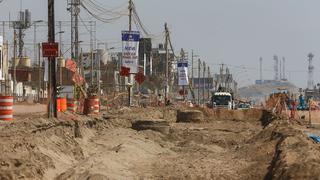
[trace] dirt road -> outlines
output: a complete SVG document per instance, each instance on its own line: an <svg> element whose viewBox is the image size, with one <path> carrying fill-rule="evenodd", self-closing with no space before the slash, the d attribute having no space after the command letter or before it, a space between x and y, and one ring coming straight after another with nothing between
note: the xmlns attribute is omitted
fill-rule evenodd
<svg viewBox="0 0 320 180"><path fill-rule="evenodd" d="M50 120L45 119L40 115L28 117L9 123L2 123L0 134L0 179L78 179L82 180L93 179L311 179L315 177L320 177L320 148L303 133L304 127L288 121L275 119L272 115L265 111L260 110L240 111L215 111L203 110L205 117L205 123L175 123L175 109L158 110L153 108L137 109L123 109L112 111L102 117L92 118L68 114L63 115L59 120L54 119ZM147 130L137 131L130 128L135 120L153 120L161 119L169 122L168 131Z"/></svg>

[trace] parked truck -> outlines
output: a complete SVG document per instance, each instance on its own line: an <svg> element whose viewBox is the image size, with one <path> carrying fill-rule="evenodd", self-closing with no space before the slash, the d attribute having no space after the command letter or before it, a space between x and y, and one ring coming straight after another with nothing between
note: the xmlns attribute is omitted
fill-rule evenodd
<svg viewBox="0 0 320 180"><path fill-rule="evenodd" d="M234 103L232 93L228 92L215 92L215 94L214 92L211 100L212 104L213 109L214 108L222 108L231 109L229 110L234 109Z"/></svg>

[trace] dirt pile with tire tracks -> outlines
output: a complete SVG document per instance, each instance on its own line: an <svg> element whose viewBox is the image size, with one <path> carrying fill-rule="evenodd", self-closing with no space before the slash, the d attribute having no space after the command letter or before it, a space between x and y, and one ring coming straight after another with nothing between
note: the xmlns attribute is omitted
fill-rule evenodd
<svg viewBox="0 0 320 180"><path fill-rule="evenodd" d="M310 179L320 176L318 165L320 161L319 145L315 143L304 134L305 128L293 122L275 117L268 111L256 109L240 111L214 110L198 108L197 110L203 113L203 121L181 121L182 123L177 123L177 110L189 110L187 108L168 107L170 108L123 108L115 110L111 109L108 113L99 117L90 117L68 114L64 114L58 119L47 119L40 115L29 115L12 122L1 122L0 143L0 179L56 179L60 180L69 179Z"/></svg>

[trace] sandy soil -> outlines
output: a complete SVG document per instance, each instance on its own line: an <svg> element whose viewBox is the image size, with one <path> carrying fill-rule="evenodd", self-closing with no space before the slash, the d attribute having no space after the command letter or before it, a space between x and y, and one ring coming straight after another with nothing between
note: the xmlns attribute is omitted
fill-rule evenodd
<svg viewBox="0 0 320 180"><path fill-rule="evenodd" d="M38 113L42 113L46 112L46 110L47 106L42 104L15 104L13 107L14 116L15 115L31 114Z"/></svg>
<svg viewBox="0 0 320 180"><path fill-rule="evenodd" d="M58 119L45 119L43 114L27 115L13 122L1 122L0 131L0 179L54 179L61 180L68 179L73 180L124 179L315 179L320 178L320 147L307 137L304 132L306 128L293 121L277 119L268 112L260 110L232 111L199 109L205 113L205 123L175 123L176 108L165 109L147 108L123 108L117 110L113 110L100 117L90 117L68 114L64 114ZM136 131L131 128L132 123L138 120L149 120L154 121L160 119L169 122L169 131L159 132L155 130Z"/></svg>

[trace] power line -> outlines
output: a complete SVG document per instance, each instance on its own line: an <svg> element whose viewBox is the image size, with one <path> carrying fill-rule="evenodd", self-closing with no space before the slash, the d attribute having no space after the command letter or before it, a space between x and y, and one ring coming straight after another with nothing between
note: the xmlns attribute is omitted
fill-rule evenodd
<svg viewBox="0 0 320 180"><path fill-rule="evenodd" d="M83 0L85 1L81 1L81 6L94 18L98 20L103 22L108 23L114 22L115 21L128 14L121 13L123 12L119 11L121 12L117 12L113 10L109 10L104 8L100 5L97 4L91 0ZM108 17L104 16L107 15Z"/></svg>

